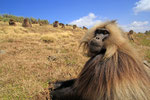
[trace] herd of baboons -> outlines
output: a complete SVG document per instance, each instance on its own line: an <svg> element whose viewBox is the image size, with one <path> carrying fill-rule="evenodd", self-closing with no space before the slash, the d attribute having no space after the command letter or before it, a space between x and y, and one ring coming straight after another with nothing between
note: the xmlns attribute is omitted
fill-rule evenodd
<svg viewBox="0 0 150 100"><path fill-rule="evenodd" d="M77 27L77 25L72 25L66 24L66 25L62 23L59 23L59 21L54 21L56 22L52 22L54 23L52 24L54 28L55 26L55 28L60 26L61 28L65 28L65 26L72 26L73 29L76 29ZM29 19L27 18L25 18L22 24L23 27L32 27L32 25ZM128 39L132 41L134 41L134 40L133 36L134 32L133 30L130 30L127 34ZM9 25L14 26L16 26L16 24L14 20L12 19L9 20ZM82 29L87 30L88 30L88 28L84 26L83 25ZM40 26L45 25L43 23L39 23Z"/></svg>
<svg viewBox="0 0 150 100"><path fill-rule="evenodd" d="M59 23L59 21L54 21L56 22L52 22L54 23L52 24L54 28L55 26L55 28L60 26L61 28L65 28L65 26L72 26L73 29L76 29L77 27L77 25L72 25L66 24L66 25L62 23ZM23 21L22 26L25 27L32 27L31 21L27 18L26 17ZM14 26L16 26L16 24L15 20L11 19L9 21L9 25ZM83 25L82 29L87 30L88 28L84 26ZM43 24L45 23L39 23L40 27L41 26L45 25ZM34 23L34 24L38 24L38 23Z"/></svg>
<svg viewBox="0 0 150 100"><path fill-rule="evenodd" d="M62 23L59 23L59 21L55 21L54 23L53 21L53 25L52 23L53 27L59 27L60 25L61 28L65 28L65 26L72 26L73 29L76 29L77 27L77 25L72 25L66 24L66 25ZM32 27L32 25L29 19L27 18L25 18L22 24L23 27ZM134 32L133 30L130 30L127 34L128 39L132 41L134 41L134 40L133 36ZM16 24L14 20L12 19L9 20L9 25L14 26L16 26ZM87 30L88 30L88 28L84 26L83 25L82 29ZM40 26L45 25L43 23L39 23ZM37 23L36 22L36 24L37 24Z"/></svg>

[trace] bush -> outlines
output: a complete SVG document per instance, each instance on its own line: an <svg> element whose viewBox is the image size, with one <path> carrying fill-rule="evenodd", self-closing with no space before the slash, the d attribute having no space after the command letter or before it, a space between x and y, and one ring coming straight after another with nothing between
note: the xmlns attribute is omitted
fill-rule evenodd
<svg viewBox="0 0 150 100"><path fill-rule="evenodd" d="M1 22L3 18L0 14L0 20Z"/></svg>
<svg viewBox="0 0 150 100"><path fill-rule="evenodd" d="M18 22L22 23L24 19L24 17L19 17L12 15L4 14L2 16L1 15L2 21L7 22L11 19L12 19L16 22Z"/></svg>
<svg viewBox="0 0 150 100"><path fill-rule="evenodd" d="M37 19L36 19L32 17L31 16L30 20L32 24L38 24L38 23Z"/></svg>
<svg viewBox="0 0 150 100"><path fill-rule="evenodd" d="M12 19L16 22L18 22L23 23L23 22L25 18L24 17L20 17L12 15L6 14L2 14L4 15L0 15L0 20L5 22L9 22L10 19ZM38 20L32 17L31 18L27 18L30 20L31 24L38 24L39 23L41 25L48 25L49 23L49 21L48 20L44 20L38 19Z"/></svg>
<svg viewBox="0 0 150 100"><path fill-rule="evenodd" d="M16 22L18 22L22 23L24 19L24 17L18 17L16 20Z"/></svg>
<svg viewBox="0 0 150 100"><path fill-rule="evenodd" d="M7 22L9 22L10 19L8 18L3 18L2 21Z"/></svg>
<svg viewBox="0 0 150 100"><path fill-rule="evenodd" d="M150 30L148 31L147 31L144 33L148 35L149 34L150 36Z"/></svg>
<svg viewBox="0 0 150 100"><path fill-rule="evenodd" d="M43 35L42 37L41 35L41 40L45 42L46 43L52 43L57 40L55 36L56 35Z"/></svg>
<svg viewBox="0 0 150 100"><path fill-rule="evenodd" d="M48 20L44 20L38 19L38 23L41 25L48 25L49 24Z"/></svg>

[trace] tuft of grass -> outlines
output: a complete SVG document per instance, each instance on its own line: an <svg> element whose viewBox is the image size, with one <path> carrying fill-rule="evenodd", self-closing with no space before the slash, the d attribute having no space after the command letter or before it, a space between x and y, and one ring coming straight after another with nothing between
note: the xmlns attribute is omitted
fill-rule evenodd
<svg viewBox="0 0 150 100"><path fill-rule="evenodd" d="M142 45L146 46L150 46L150 40L148 39L142 39L141 42Z"/></svg>
<svg viewBox="0 0 150 100"><path fill-rule="evenodd" d="M74 35L69 31L67 32L61 32L61 34L58 34L58 37L63 38L68 38L72 35Z"/></svg>
<svg viewBox="0 0 150 100"><path fill-rule="evenodd" d="M56 36L51 34L45 34L47 35L42 35L41 38L41 40L45 42L46 43L52 43L57 40Z"/></svg>
<svg viewBox="0 0 150 100"><path fill-rule="evenodd" d="M142 45L145 46L150 46L150 35L146 34L148 35L144 34L136 34L137 41Z"/></svg>
<svg viewBox="0 0 150 100"><path fill-rule="evenodd" d="M0 34L0 43L5 42L14 42L15 41L14 37L15 39L14 35L8 34Z"/></svg>
<svg viewBox="0 0 150 100"><path fill-rule="evenodd" d="M150 49L148 50L147 50L145 54L148 61L150 64Z"/></svg>

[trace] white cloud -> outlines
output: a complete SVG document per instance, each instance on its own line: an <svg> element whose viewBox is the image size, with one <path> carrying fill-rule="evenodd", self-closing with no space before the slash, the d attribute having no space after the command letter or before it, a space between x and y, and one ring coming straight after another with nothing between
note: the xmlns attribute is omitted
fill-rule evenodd
<svg viewBox="0 0 150 100"><path fill-rule="evenodd" d="M150 23L147 21L143 21L145 22L139 21L135 21L131 23L132 26L137 27L148 25Z"/></svg>
<svg viewBox="0 0 150 100"><path fill-rule="evenodd" d="M86 16L84 16L80 18L69 23L70 24L74 25L75 24L79 27L85 26L89 28L90 27L98 23L101 23L103 21L108 20L108 18L100 18L98 15L97 17L94 13L90 13ZM133 21L133 22L127 25L120 25L125 31L134 30L136 32L145 32L146 30L150 30L150 25L148 21Z"/></svg>
<svg viewBox="0 0 150 100"><path fill-rule="evenodd" d="M133 8L135 14L139 13L140 12L146 11L150 11L150 0L141 0L135 3L136 6Z"/></svg>
<svg viewBox="0 0 150 100"><path fill-rule="evenodd" d="M145 32L146 30L150 30L150 25L148 21L142 21L144 22L140 21L133 21L131 24L127 25L121 25L121 26L125 31L134 30L136 32Z"/></svg>
<svg viewBox="0 0 150 100"><path fill-rule="evenodd" d="M75 24L80 27L84 26L88 27L92 26L97 23L100 23L102 21L99 19L98 18L94 13L89 13L88 15L80 18L69 23L69 24L73 24L71 25Z"/></svg>

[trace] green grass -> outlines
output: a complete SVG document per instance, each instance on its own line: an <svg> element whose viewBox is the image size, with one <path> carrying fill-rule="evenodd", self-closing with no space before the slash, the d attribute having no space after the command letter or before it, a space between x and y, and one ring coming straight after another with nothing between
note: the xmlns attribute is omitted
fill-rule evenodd
<svg viewBox="0 0 150 100"><path fill-rule="evenodd" d="M137 39L140 43L142 45L146 46L150 46L150 35L140 34L135 35L139 38Z"/></svg>
<svg viewBox="0 0 150 100"><path fill-rule="evenodd" d="M150 50L147 50L146 53L146 59L147 57L149 64L150 62Z"/></svg>
<svg viewBox="0 0 150 100"><path fill-rule="evenodd" d="M134 46L138 48L142 50L139 51L142 53L144 53L145 57L144 56L145 60L148 60L146 61L150 62L150 34L146 34L140 33L141 34L136 34L134 35L136 42L131 44L135 45L134 44L137 46Z"/></svg>

